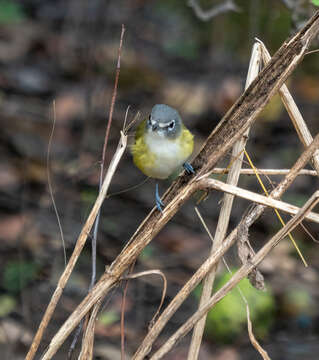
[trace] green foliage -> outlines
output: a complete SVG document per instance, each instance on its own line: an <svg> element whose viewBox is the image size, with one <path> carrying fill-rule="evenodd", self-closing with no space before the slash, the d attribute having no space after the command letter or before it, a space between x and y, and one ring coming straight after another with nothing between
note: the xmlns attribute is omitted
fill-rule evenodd
<svg viewBox="0 0 319 360"><path fill-rule="evenodd" d="M9 314L15 309L16 305L16 301L14 297L10 295L4 295L0 296L0 318L7 316Z"/></svg>
<svg viewBox="0 0 319 360"><path fill-rule="evenodd" d="M5 24L16 23L22 21L25 17L25 15L21 6L21 5L11 0L0 0L0 24Z"/></svg>
<svg viewBox="0 0 319 360"><path fill-rule="evenodd" d="M285 194L283 197L283 201L287 202L296 206L301 207L304 205L309 198L309 197L307 194L299 193L294 192L294 193Z"/></svg>
<svg viewBox="0 0 319 360"><path fill-rule="evenodd" d="M93 205L95 202L98 195L98 193L96 189L88 188L86 188L82 190L81 195L81 200L88 205Z"/></svg>
<svg viewBox="0 0 319 360"><path fill-rule="evenodd" d="M106 326L111 325L118 321L120 317L118 313L114 311L104 311L99 317L99 321L102 325Z"/></svg>
<svg viewBox="0 0 319 360"><path fill-rule="evenodd" d="M311 1L313 5L318 6L319 6L319 0L313 0Z"/></svg>
<svg viewBox="0 0 319 360"><path fill-rule="evenodd" d="M290 287L292 288L287 289L283 295L283 308L285 313L292 317L297 317L303 315L313 315L316 313L317 307L312 295L307 289L295 287Z"/></svg>
<svg viewBox="0 0 319 360"><path fill-rule="evenodd" d="M140 255L140 259L142 262L145 261L150 260L154 254L154 248L151 246L153 245L149 245L143 249Z"/></svg>
<svg viewBox="0 0 319 360"><path fill-rule="evenodd" d="M3 287L9 292L14 293L18 293L22 289L26 287L28 283L34 279L37 273L38 269L38 265L32 262L22 261L13 261L7 263L4 271L3 278Z"/></svg>
<svg viewBox="0 0 319 360"><path fill-rule="evenodd" d="M234 342L241 333L247 333L247 326L246 307L236 287L225 297L219 302L215 306L208 314L206 324L206 334L217 342L224 343ZM243 279L238 285L245 296L249 304L251 321L252 321L254 334L260 338L265 337L268 333L273 320L274 302L273 296L269 290L265 292L257 290L253 287L247 279ZM231 277L231 274L225 273L216 283L217 289L221 288Z"/></svg>

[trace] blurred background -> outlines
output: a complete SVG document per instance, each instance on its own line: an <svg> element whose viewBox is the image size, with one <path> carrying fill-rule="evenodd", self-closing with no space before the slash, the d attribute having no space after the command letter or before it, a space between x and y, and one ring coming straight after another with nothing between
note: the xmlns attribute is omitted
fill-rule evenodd
<svg viewBox="0 0 319 360"><path fill-rule="evenodd" d="M106 158L107 166L116 148L128 105L130 121L139 110L143 119L155 103L165 103L178 109L186 125L195 135L197 150L243 90L254 37L261 39L273 54L287 37L295 33L313 13L317 4L315 0L236 0L232 1L124 0L111 1L99 0L0 0L0 318L0 350L2 359L23 359L64 267L63 249L58 224L48 186L47 150L53 122L53 100L56 105L56 121L50 156L50 171L54 196L60 217L68 258L97 195L102 148L114 81L121 25L126 26L118 92ZM305 268L289 240L284 240L259 266L266 279L267 293L255 292L249 284L243 285L253 313L253 325L259 338L272 359L317 359L319 348L319 284L318 225L305 223L306 229L298 227L293 234L310 267ZM148 180L133 164L129 149L121 161L109 191L111 195L103 205L98 236L97 277L116 256L154 205L154 180ZM158 268L164 272L169 283L165 306L208 255L211 243L194 211L195 200L190 200L143 252L135 266L135 271ZM279 98L274 97L252 128L247 149L258 168L290 168L304 149ZM234 292L232 301L210 313L200 359L238 360L259 358L248 339L241 299ZM126 304L126 352L132 354L147 331L147 327L161 300L162 281L154 275L129 282ZM319 54L308 54L289 79L288 85L313 135L319 132ZM87 293L91 275L91 248L88 240L46 332L39 354L46 348L52 336ZM121 298L123 290L121 286L114 291L103 308L96 327L95 359L119 359ZM256 250L279 229L280 223L269 209L251 229L250 239ZM284 197L289 202L300 207L318 187L318 178L300 175ZM199 288L177 312L156 343L155 349L196 310ZM199 208L210 229L214 235L222 195L214 191ZM185 359L190 336L186 336L165 359ZM229 229L238 223L249 202L236 199ZM254 176L241 176L239 186L262 193ZM209 9L231 3L231 9L208 19ZM235 248L226 257L232 269L239 266ZM72 336L55 358L65 360ZM263 178L269 190L282 178L272 175L271 180ZM169 186L171 179L160 183L161 194ZM220 266L219 286L225 280L224 267ZM229 154L218 166L226 166L231 158ZM206 16L200 16L198 5Z"/></svg>

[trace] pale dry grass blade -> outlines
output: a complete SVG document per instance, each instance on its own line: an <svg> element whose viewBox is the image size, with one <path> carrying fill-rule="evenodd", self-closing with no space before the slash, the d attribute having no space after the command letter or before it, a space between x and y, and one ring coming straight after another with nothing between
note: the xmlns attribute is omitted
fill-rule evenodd
<svg viewBox="0 0 319 360"><path fill-rule="evenodd" d="M53 189L51 177L50 166L50 155L53 138L54 133L55 129L56 119L56 104L54 99L53 101L53 120L52 127L49 138L47 153L46 161L47 173L47 178L50 196L52 201L52 203L57 220L61 239L62 243L64 259L64 264L66 267L67 261L65 242L64 235L60 218L56 203L55 201Z"/></svg>
<svg viewBox="0 0 319 360"><path fill-rule="evenodd" d="M266 351L264 350L255 337L252 328L252 323L250 317L250 312L248 303L246 301L246 307L247 321L247 325L249 337L252 344L255 348L260 354L264 360L271 360L271 359Z"/></svg>
<svg viewBox="0 0 319 360"><path fill-rule="evenodd" d="M319 191L316 191L306 203L298 212L294 217L289 220L286 225L282 228L260 249L252 259L241 267L226 284L213 295L205 305L204 305L181 326L165 343L150 359L153 360L159 360L173 347L175 343L188 333L199 320L218 302L258 265L278 243L302 221L307 213L319 202Z"/></svg>
<svg viewBox="0 0 319 360"><path fill-rule="evenodd" d="M249 200L256 203L276 209L283 211L289 214L294 215L300 210L298 207L282 201L278 200L247 190L231 185L221 182L221 181L209 178L202 178L204 179L199 179L200 187L203 191L207 190L212 189L220 191ZM319 214L311 212L312 213L307 214L306 219L314 222L319 223Z"/></svg>
<svg viewBox="0 0 319 360"><path fill-rule="evenodd" d="M285 175L289 173L290 169L261 169L257 168L256 170L259 175ZM303 169L299 171L298 175L302 175L317 176L317 172L314 170ZM230 169L224 168L214 168L212 172L212 174L228 174L229 170ZM240 172L241 175L255 175L256 173L253 169L243 168L245 169L242 168Z"/></svg>
<svg viewBox="0 0 319 360"><path fill-rule="evenodd" d="M219 246L225 237L227 230L234 198L234 194L226 193L223 198L214 239L211 248L211 254ZM232 158L235 159L230 168L227 179L227 183L233 185L237 185L241 170L244 153L243 151L246 145L250 129L248 128L242 136L235 144L232 151ZM202 316L204 317L198 322L194 328L191 342L188 354L188 360L196 360L198 357L204 331L206 320L206 316ZM261 52L260 45L257 41L253 46L245 88L245 90L258 75L262 59L261 58ZM210 298L214 283L217 266L215 266L204 280L202 291L199 303L199 307L206 302Z"/></svg>
<svg viewBox="0 0 319 360"><path fill-rule="evenodd" d="M161 300L159 305L157 309L150 322L149 327L150 328L152 327L161 309L165 299L167 288L167 280L165 275L162 271L157 269L152 269L154 270L150 270L128 275L121 279L133 279L141 277L148 275L158 275L162 278L163 282L163 286Z"/></svg>

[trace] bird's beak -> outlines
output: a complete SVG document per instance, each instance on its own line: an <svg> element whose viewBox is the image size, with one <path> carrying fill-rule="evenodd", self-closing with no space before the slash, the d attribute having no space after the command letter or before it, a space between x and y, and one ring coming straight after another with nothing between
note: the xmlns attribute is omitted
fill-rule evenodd
<svg viewBox="0 0 319 360"><path fill-rule="evenodd" d="M153 131L157 130L158 126L157 124L153 124L152 127L152 131Z"/></svg>

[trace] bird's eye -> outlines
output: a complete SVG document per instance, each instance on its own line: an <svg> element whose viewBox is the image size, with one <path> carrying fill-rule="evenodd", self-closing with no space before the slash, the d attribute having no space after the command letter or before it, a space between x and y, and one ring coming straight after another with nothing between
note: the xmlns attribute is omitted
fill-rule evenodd
<svg viewBox="0 0 319 360"><path fill-rule="evenodd" d="M175 120L172 120L168 125L168 129L171 130L174 128L175 124Z"/></svg>

